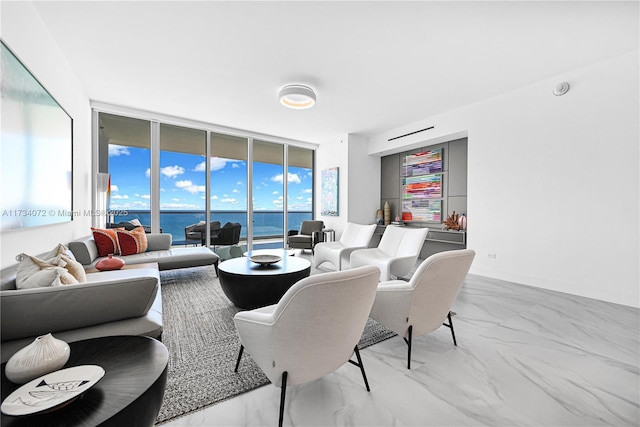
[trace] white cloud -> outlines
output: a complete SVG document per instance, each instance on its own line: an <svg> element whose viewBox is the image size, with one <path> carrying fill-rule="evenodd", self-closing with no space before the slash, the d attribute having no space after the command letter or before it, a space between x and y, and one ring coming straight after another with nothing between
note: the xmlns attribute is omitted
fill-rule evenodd
<svg viewBox="0 0 640 427"><path fill-rule="evenodd" d="M231 167L240 167L236 165L238 161L224 158L214 157L210 157L210 170L215 171L223 169L228 164L226 163L231 163ZM195 167L194 171L199 172L206 172L206 164L204 160Z"/></svg>
<svg viewBox="0 0 640 427"><path fill-rule="evenodd" d="M127 199L130 197L127 195L112 195L111 197L112 201L114 199Z"/></svg>
<svg viewBox="0 0 640 427"><path fill-rule="evenodd" d="M111 184L110 187L110 191L113 192L118 192L119 190L118 186L114 184Z"/></svg>
<svg viewBox="0 0 640 427"><path fill-rule="evenodd" d="M203 193L207 190L205 185L195 185L189 180L182 180L176 182L175 185L177 188L182 189L192 194Z"/></svg>
<svg viewBox="0 0 640 427"><path fill-rule="evenodd" d="M277 191L273 191L272 194L275 195L279 194L279 191L275 190Z"/></svg>
<svg viewBox="0 0 640 427"><path fill-rule="evenodd" d="M145 172L145 176L148 177L150 177L150 169L148 168Z"/></svg>
<svg viewBox="0 0 640 427"><path fill-rule="evenodd" d="M312 189L308 188L310 189L305 189L301 192L304 194L307 193L305 194L310 194L312 193Z"/></svg>
<svg viewBox="0 0 640 427"><path fill-rule="evenodd" d="M240 164L236 163L232 163L232 168L240 168Z"/></svg>
<svg viewBox="0 0 640 427"><path fill-rule="evenodd" d="M146 199L150 199L150 195L142 195L141 198Z"/></svg>
<svg viewBox="0 0 640 427"><path fill-rule="evenodd" d="M239 193L241 192L237 189L233 189L232 192L235 193Z"/></svg>
<svg viewBox="0 0 640 427"><path fill-rule="evenodd" d="M243 185L245 184L241 181L237 181L236 185Z"/></svg>
<svg viewBox="0 0 640 427"><path fill-rule="evenodd" d="M237 199L233 198L226 198L219 200L223 203L237 204L238 203Z"/></svg>
<svg viewBox="0 0 640 427"><path fill-rule="evenodd" d="M111 144L109 144L108 151L108 156L110 157L114 157L122 155L130 155L130 153L127 147L119 145Z"/></svg>
<svg viewBox="0 0 640 427"><path fill-rule="evenodd" d="M297 183L297 184L301 183L301 181L298 175L296 174L288 173L288 182L291 183ZM272 181L280 183L283 183L283 174L279 174L272 177L271 180Z"/></svg>
<svg viewBox="0 0 640 427"><path fill-rule="evenodd" d="M176 165L172 165L174 166L168 166L160 169L160 173L165 176L169 178L174 178L179 175L184 173L185 169L183 167Z"/></svg>
<svg viewBox="0 0 640 427"><path fill-rule="evenodd" d="M218 198L218 196L217 195L213 195L212 197L211 195L211 200L217 200Z"/></svg>

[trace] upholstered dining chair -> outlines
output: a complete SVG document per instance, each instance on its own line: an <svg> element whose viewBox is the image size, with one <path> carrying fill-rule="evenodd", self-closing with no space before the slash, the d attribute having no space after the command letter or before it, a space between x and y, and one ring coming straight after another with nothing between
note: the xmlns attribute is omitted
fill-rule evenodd
<svg viewBox="0 0 640 427"><path fill-rule="evenodd" d="M357 345L364 330L376 292L379 272L375 267L364 267L357 269L325 273L308 277L299 281L288 290L277 304L249 311L238 312L234 318L241 344L235 369L237 373L244 348L274 385L281 388L279 426L283 421L286 387L312 381L332 372L348 362L360 367L367 392L370 390ZM357 361L352 361L351 356L355 353Z"/></svg>
<svg viewBox="0 0 640 427"><path fill-rule="evenodd" d="M211 232L210 245L214 247L214 251L217 246L234 245L238 244L240 240L241 230L241 223L235 223L227 222L221 227Z"/></svg>
<svg viewBox="0 0 640 427"><path fill-rule="evenodd" d="M201 221L198 223L189 225L185 227L185 242L188 243L194 242L200 243L204 246L206 241L205 237L206 233L206 221ZM211 221L210 224L210 233L213 234L220 228L220 221Z"/></svg>
<svg viewBox="0 0 640 427"><path fill-rule="evenodd" d="M421 228L415 227L388 225L385 230L377 248L358 249L352 252L350 258L350 264L351 268L367 265L373 265L379 268L380 272L380 281L384 281L404 276L409 273L414 266L419 256L429 228Z"/></svg>
<svg viewBox="0 0 640 427"><path fill-rule="evenodd" d="M350 255L354 250L366 248L370 241L377 226L377 224L365 225L348 222L339 240L334 242L321 242L315 245L314 261L316 267L325 262L329 262L335 266L338 270L342 270L342 258L348 259Z"/></svg>
<svg viewBox="0 0 640 427"><path fill-rule="evenodd" d="M433 332L442 325L449 327L455 345L457 346L450 310L458 294L467 275L475 255L475 251L471 249L447 251L433 254L421 263L408 282L400 280L383 282L378 285L376 297L370 317L396 333L403 338L408 346L407 368L410 369L411 360L412 338ZM448 319L448 324L443 322Z"/></svg>
<svg viewBox="0 0 640 427"><path fill-rule="evenodd" d="M324 227L324 222L320 220L315 220L311 221L303 221L300 230L289 230L287 243L290 249L310 249L314 254L314 247L322 238L321 232Z"/></svg>

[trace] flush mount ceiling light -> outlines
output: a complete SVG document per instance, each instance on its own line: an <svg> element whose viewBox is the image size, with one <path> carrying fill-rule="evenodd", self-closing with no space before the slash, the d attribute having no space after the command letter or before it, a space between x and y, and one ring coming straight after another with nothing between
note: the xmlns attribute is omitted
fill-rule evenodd
<svg viewBox="0 0 640 427"><path fill-rule="evenodd" d="M316 101L316 95L312 88L303 85L295 84L285 86L280 90L279 95L280 102L285 106L294 109L307 109L312 107Z"/></svg>

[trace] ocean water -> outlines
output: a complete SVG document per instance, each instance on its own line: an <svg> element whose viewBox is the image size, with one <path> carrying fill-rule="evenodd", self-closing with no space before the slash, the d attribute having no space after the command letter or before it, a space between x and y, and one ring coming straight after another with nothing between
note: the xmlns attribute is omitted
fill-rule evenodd
<svg viewBox="0 0 640 427"><path fill-rule="evenodd" d="M205 220L205 213L201 211L160 211L160 227L163 233L170 233L174 241L185 240L185 227ZM283 212L254 212L254 238L280 237L286 234L283 229ZM241 238L246 240L247 230L247 213L243 211L216 211L211 213L211 221L219 221L221 226L228 222L241 223ZM144 225L150 225L150 211L128 211L126 215L119 215L115 217L113 222L127 221L133 219L137 219ZM288 212L288 230L299 230L303 220L312 220L312 212Z"/></svg>

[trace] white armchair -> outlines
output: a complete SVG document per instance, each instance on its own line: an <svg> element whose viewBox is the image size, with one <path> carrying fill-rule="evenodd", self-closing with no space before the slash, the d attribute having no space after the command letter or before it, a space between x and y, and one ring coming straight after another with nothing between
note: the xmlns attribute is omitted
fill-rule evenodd
<svg viewBox="0 0 640 427"><path fill-rule="evenodd" d="M407 368L410 370L412 337L424 335L434 331L442 325L450 328L454 344L457 345L450 309L458 294L467 275L475 255L475 251L468 249L441 252L432 255L422 262L408 283L400 280L384 282L379 284L375 300L370 317L396 333L405 340L408 346L408 357ZM449 324L442 323L448 317Z"/></svg>
<svg viewBox="0 0 640 427"><path fill-rule="evenodd" d="M366 248L370 241L376 228L376 224L369 225L365 225L348 222L341 236L339 241L331 242L324 242L318 243L315 247L314 263L316 267L325 262L331 262L338 270L342 269L341 264L343 258L348 258L354 250Z"/></svg>
<svg viewBox="0 0 640 427"><path fill-rule="evenodd" d="M415 265L428 232L428 228L408 227L400 227L393 225L388 225L385 230L377 248L360 249L352 252L350 258L350 264L351 268L367 265L372 265L378 267L380 271L380 281L390 280L392 276L397 278L408 274Z"/></svg>
<svg viewBox="0 0 640 427"><path fill-rule="evenodd" d="M234 319L241 342L241 347L235 369L237 373L244 347L275 387L282 387L281 393L279 425L282 426L286 389L286 385L295 385L319 378L333 371L348 362L360 367L367 391L369 387L357 346L362 334L374 300L378 283L378 270L372 267L362 268L311 276L299 281L288 290L277 304L249 311L243 311L236 314ZM355 351L357 362L349 360Z"/></svg>

